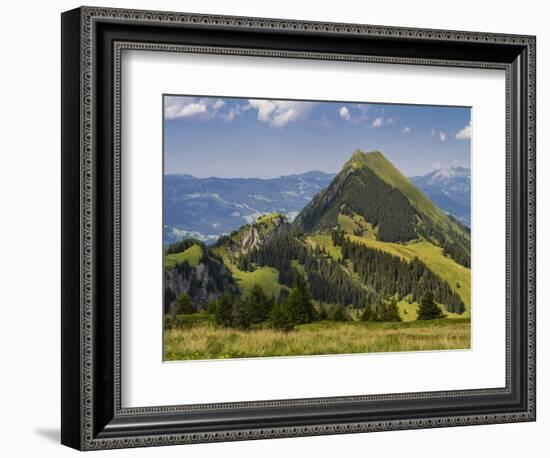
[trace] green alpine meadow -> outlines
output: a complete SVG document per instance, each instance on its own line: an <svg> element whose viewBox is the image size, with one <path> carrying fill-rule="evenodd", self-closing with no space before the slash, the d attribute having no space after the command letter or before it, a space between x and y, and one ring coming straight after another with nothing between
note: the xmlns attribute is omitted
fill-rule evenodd
<svg viewBox="0 0 550 458"><path fill-rule="evenodd" d="M221 182L207 176L190 192L180 190L189 185L193 177L181 176L166 190L166 210L180 216L168 206L187 205L185 217L215 231L218 223L230 227L233 220L241 222L230 230L210 235L198 227L182 228L176 220L164 247L164 357L166 361L465 349L470 349L471 276L470 253L471 236L469 226L439 205L464 205L449 187L435 193L435 177L429 183L432 199L407 177L380 151L365 152L352 147L340 163L338 172L330 175L312 174L287 179L288 183L258 181ZM265 105L254 120L266 129L290 129L284 122L302 122L313 113L314 107L277 112L288 105ZM350 109L341 109L333 115L351 129L363 120ZM225 116L223 110L230 106L227 98L223 103L204 105L213 118ZM397 123L385 114L363 129L390 128ZM451 139L441 133L431 136L426 128L427 140L446 145L453 139L458 145L464 135ZM268 191L273 189L296 207L282 207ZM270 207L272 211L244 213L253 206L249 201ZM206 216L204 201L207 195L213 211ZM259 104L250 102L250 107L239 116L246 117ZM246 185L265 191L241 192ZM409 127L400 130L403 137L413 133ZM230 121L220 120L221 130ZM192 111L181 109L181 117ZM230 197L241 191L238 199ZM219 190L211 191L215 183Z"/></svg>

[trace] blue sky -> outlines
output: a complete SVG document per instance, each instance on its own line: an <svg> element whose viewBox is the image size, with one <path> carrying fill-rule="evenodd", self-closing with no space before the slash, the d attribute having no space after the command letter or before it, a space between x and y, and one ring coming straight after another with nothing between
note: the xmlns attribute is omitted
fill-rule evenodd
<svg viewBox="0 0 550 458"><path fill-rule="evenodd" d="M440 168L456 166L470 167L471 109L466 107L454 107L338 102L317 102L217 97L164 96L164 149L166 174L185 173L200 177L247 177L268 178L315 170L337 173L356 148L366 151L379 150L407 176L421 175Z"/></svg>

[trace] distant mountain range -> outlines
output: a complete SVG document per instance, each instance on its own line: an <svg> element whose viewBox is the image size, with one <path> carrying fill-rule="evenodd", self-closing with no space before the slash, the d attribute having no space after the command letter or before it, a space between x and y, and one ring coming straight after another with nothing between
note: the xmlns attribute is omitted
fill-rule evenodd
<svg viewBox="0 0 550 458"><path fill-rule="evenodd" d="M273 212L284 214L291 222L301 209L305 207L312 197L329 184L335 175L317 171L311 171L302 174L283 176L271 179L243 178L197 178L190 175L165 175L164 180L164 226L165 242L170 243L188 237L193 237L205 242L215 241L220 236L253 221L263 214Z"/></svg>
<svg viewBox="0 0 550 458"><path fill-rule="evenodd" d="M460 222L470 227L471 225L471 186L470 169L461 167L453 167L438 170L422 176L416 176L410 178L413 183L437 205L447 213L452 215L457 218Z"/></svg>
<svg viewBox="0 0 550 458"><path fill-rule="evenodd" d="M246 178L197 178L187 174L165 175L165 190L164 227L165 243L172 243L183 238L193 237L204 242L213 242L220 236L253 221L263 214L273 212L283 214L291 221L310 202L314 195L329 185L335 175L318 171L311 171L306 173L291 175L270 179ZM470 226L470 169L458 167L437 170L422 176L411 177L410 180L431 200L446 213L452 215L465 225Z"/></svg>

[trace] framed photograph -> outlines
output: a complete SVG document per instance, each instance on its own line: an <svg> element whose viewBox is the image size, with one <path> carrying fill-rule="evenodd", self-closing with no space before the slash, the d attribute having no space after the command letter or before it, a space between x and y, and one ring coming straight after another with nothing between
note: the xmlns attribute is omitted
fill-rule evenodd
<svg viewBox="0 0 550 458"><path fill-rule="evenodd" d="M82 7L62 14L62 444L83 450L530 421L535 418L535 37L498 34Z"/></svg>

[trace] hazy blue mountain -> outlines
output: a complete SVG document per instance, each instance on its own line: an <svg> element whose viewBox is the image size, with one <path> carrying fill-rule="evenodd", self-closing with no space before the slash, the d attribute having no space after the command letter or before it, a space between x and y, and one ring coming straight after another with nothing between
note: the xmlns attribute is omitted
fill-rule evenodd
<svg viewBox="0 0 550 458"><path fill-rule="evenodd" d="M261 215L273 212L285 214L291 220L309 203L313 196L330 183L334 175L316 171L312 171L301 174L284 176L271 179L243 178L197 178L190 175L165 175L164 222L165 243L170 243L186 237L194 237L207 242L216 240L219 235L230 232L252 221Z"/></svg>
<svg viewBox="0 0 550 458"><path fill-rule="evenodd" d="M416 176L410 178L416 186L444 211L450 214L467 226L471 226L471 201L470 169L459 167L453 167L438 170L422 176Z"/></svg>

